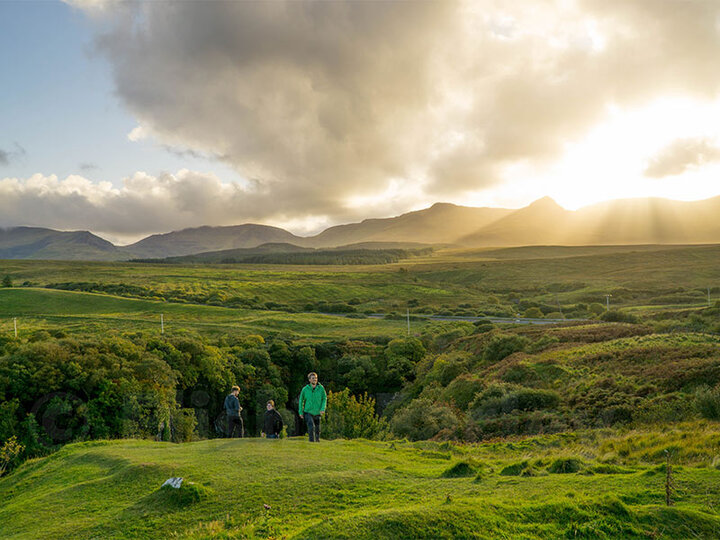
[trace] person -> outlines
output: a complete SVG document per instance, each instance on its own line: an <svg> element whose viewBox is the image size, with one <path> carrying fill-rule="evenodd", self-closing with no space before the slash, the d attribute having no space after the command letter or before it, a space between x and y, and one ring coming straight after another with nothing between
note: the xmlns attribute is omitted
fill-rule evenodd
<svg viewBox="0 0 720 540"><path fill-rule="evenodd" d="M231 439L237 431L237 437L242 437L243 433L243 426L242 419L240 415L242 408L240 405L238 397L240 388L236 385L231 388L231 393L225 398L224 407L226 411L227 419L227 432L226 436Z"/></svg>
<svg viewBox="0 0 720 540"><path fill-rule="evenodd" d="M274 400L272 399L267 402L263 425L262 435L269 439L278 439L283 427L283 421L281 416L275 408Z"/></svg>
<svg viewBox="0 0 720 540"><path fill-rule="evenodd" d="M321 417L325 412L327 397L326 391L322 385L318 383L318 376L314 371L308 374L308 383L302 390L299 399L299 415L304 418L307 426L309 442L319 442L320 436L320 423Z"/></svg>

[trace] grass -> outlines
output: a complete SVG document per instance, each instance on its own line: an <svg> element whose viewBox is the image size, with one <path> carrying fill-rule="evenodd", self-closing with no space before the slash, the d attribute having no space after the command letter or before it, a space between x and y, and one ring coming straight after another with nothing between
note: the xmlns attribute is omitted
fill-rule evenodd
<svg viewBox="0 0 720 540"><path fill-rule="evenodd" d="M10 275L16 285L28 283L34 286L71 282L83 282L144 287L152 294L196 299L204 303L251 302L257 304L276 302L301 311L308 302L356 302L359 310L402 311L411 299L420 308L454 310L463 304L472 314L494 309L515 310L520 300L540 303L566 311L575 303L604 303L606 294L611 293L613 307L633 308L638 315L654 314L668 308L696 310L707 305L706 287L711 287L711 301L717 300L720 268L717 264L720 246L642 246L546 247L540 246L494 250L441 250L432 255L391 264L350 266L276 265L173 265L108 262L81 262L13 260L0 262L0 275Z"/></svg>
<svg viewBox="0 0 720 540"><path fill-rule="evenodd" d="M64 329L67 333L111 330L126 331L160 329L160 314L163 314L166 333L190 330L203 333L262 333L266 335L280 333L295 337L329 338L372 335L401 336L407 332L406 322L369 318L357 319L319 314L296 314L264 310L237 309L203 305L176 303L118 297L101 294L29 288L0 288L0 314L4 315L0 322L0 332L12 333L13 329L13 318L18 317L19 333L26 333L41 329ZM414 322L415 327L420 327L424 322Z"/></svg>
<svg viewBox="0 0 720 540"><path fill-rule="evenodd" d="M47 458L32 460L0 481L0 528L3 538L271 538L522 538L531 539L572 537L601 538L711 538L720 535L720 514L715 505L720 492L720 471L691 453L676 456L674 507L664 507L664 458L646 452L640 456L616 457L614 466L604 462L608 448L645 442L647 448L679 440L708 445L720 454L718 425L693 423L671 427L664 434L656 430L621 432L606 430L537 437L479 445L420 442L325 441L312 445L303 439L269 440L209 440L177 445L137 440L101 441L71 444ZM524 461L538 473L530 476L501 474L504 467ZM159 486L172 475L185 477L184 487L178 492ZM556 465L582 459L583 470L564 467L555 475ZM468 471L480 463L484 473L475 479ZM455 464L449 464L445 454L454 455Z"/></svg>

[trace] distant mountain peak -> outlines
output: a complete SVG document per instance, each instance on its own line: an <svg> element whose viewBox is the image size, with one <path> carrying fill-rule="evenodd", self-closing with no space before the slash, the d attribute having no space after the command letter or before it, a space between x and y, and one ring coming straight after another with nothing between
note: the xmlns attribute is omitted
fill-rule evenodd
<svg viewBox="0 0 720 540"><path fill-rule="evenodd" d="M549 196L545 196L541 198L536 200L530 204L525 208L529 209L531 208L535 209L540 208L556 209L560 209L565 210L562 206L557 203L554 199Z"/></svg>

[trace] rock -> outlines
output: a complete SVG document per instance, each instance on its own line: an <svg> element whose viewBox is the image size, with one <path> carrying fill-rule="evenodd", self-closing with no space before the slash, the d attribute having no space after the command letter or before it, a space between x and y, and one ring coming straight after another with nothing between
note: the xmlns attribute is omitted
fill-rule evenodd
<svg viewBox="0 0 720 540"><path fill-rule="evenodd" d="M178 489L181 487L183 481L183 477L172 477L165 481L163 485L161 487L169 486L173 488Z"/></svg>

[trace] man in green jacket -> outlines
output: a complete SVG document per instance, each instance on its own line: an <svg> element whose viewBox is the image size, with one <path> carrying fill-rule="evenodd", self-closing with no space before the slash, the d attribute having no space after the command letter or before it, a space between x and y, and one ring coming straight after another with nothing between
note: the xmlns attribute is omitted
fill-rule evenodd
<svg viewBox="0 0 720 540"><path fill-rule="evenodd" d="M304 418L306 423L310 442L319 442L320 436L320 421L321 417L325 412L327 397L326 391L322 385L318 383L318 375L314 372L310 372L308 376L309 383L302 389L299 400L299 415Z"/></svg>

